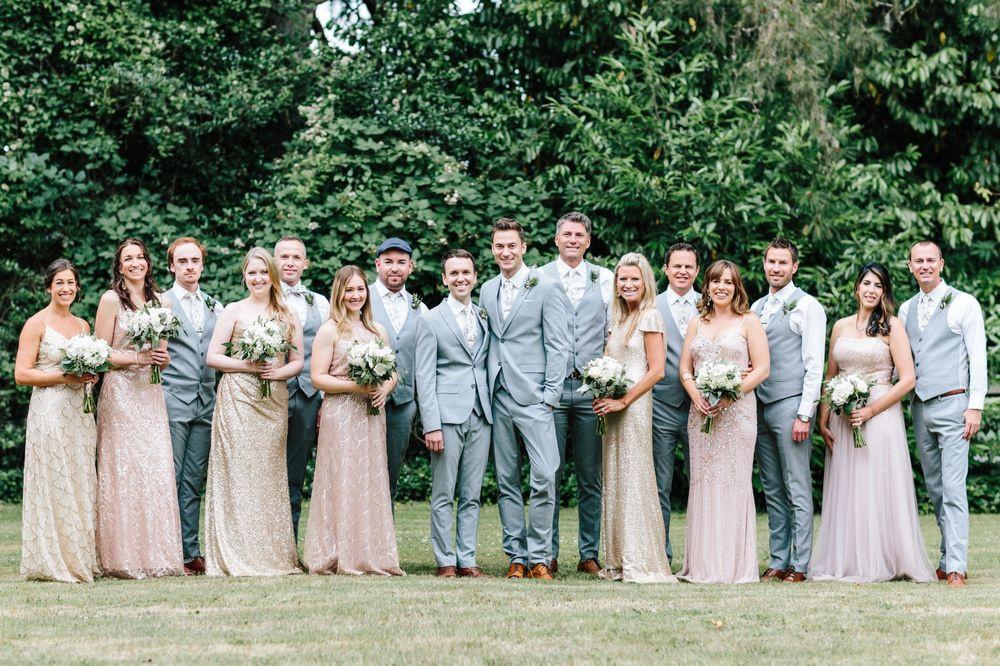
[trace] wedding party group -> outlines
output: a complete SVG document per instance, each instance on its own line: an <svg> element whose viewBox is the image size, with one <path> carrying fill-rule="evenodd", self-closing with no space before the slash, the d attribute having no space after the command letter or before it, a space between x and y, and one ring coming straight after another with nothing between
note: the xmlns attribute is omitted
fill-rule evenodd
<svg viewBox="0 0 1000 666"><path fill-rule="evenodd" d="M568 458L577 479L578 572L635 583L866 582L900 580L966 585L969 529L966 481L970 441L979 429L987 387L986 340L982 310L975 297L943 282L943 250L931 240L914 243L907 259L917 293L897 308L888 269L875 262L860 267L852 289L857 310L828 328L823 306L793 282L801 261L795 243L780 237L768 243L759 264L769 292L751 304L741 267L722 258L702 269L696 246L677 241L662 258L667 288L658 294L657 276L645 255L625 253L612 271L586 259L594 230L586 214L571 211L554 224L555 259L539 268L525 264L526 233L513 218L496 219L488 236L498 273L480 285L475 254L452 248L440 260L445 299L431 309L405 287L414 266L412 246L402 238L387 238L376 248L374 282L359 265L336 270L328 298L303 286L309 264L306 243L293 235L248 251L240 268L247 297L225 306L200 288L207 252L193 236L171 242L165 257L174 285L162 292L154 279L154 259L140 239L124 238L115 251L109 288L100 298L94 326L71 312L82 291L78 271L66 258L53 261L43 277L50 303L25 322L20 338L14 379L33 388L26 426L21 573L26 579L90 582L96 577L141 578L172 575L271 576L300 573L401 575L393 506L401 469L416 424L431 459L430 542L438 577L477 578L478 523L486 463L494 460L507 579L551 580L559 573L559 493ZM936 572L925 554L902 408L908 398L920 465L942 538ZM675 573L669 528L675 467L684 470L689 484L683 559ZM812 433L815 426L826 445L822 510L813 551ZM756 459L767 507L770 561L759 567L752 478ZM307 465L316 451L308 518L300 525ZM522 456L527 455L528 493L522 492Z"/></svg>

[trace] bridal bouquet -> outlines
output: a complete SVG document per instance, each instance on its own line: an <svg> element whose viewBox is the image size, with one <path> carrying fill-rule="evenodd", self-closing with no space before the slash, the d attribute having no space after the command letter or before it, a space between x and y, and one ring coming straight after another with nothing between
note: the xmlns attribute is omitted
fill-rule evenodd
<svg viewBox="0 0 1000 666"><path fill-rule="evenodd" d="M256 362L273 362L278 356L296 348L287 338L287 326L274 319L265 319L259 316L255 321L246 326L241 334L234 340L224 344L226 354L234 358ZM266 399L272 396L271 380L265 379L260 379L260 399Z"/></svg>
<svg viewBox="0 0 1000 666"><path fill-rule="evenodd" d="M176 336L181 331L181 321L167 308L162 307L152 301L146 303L143 308L131 314L126 323L126 335L130 342L136 345L139 350L152 349L159 346L160 342ZM153 385L162 383L160 366L153 364L151 368L150 381Z"/></svg>
<svg viewBox="0 0 1000 666"><path fill-rule="evenodd" d="M61 362L61 369L67 374L80 376L89 374L96 375L109 370L112 366L110 360L111 348L108 343L92 335L81 334L70 338L63 350L63 358ZM91 383L85 383L83 413L93 413L96 408Z"/></svg>
<svg viewBox="0 0 1000 666"><path fill-rule="evenodd" d="M742 370L736 363L728 361L707 361L699 369L695 379L696 387L710 404L714 406L726 397L735 400L741 398ZM700 431L705 434L711 434L714 427L714 416L707 416Z"/></svg>
<svg viewBox="0 0 1000 666"><path fill-rule="evenodd" d="M374 338L368 341L354 341L348 350L348 375L350 379L360 385L379 385L390 379L396 369L396 356L392 349L379 340ZM371 404L368 411L369 415L378 415L380 410Z"/></svg>
<svg viewBox="0 0 1000 666"><path fill-rule="evenodd" d="M826 382L821 402L831 405L834 412L839 415L851 412L867 404L873 383L861 375L856 373L838 375ZM861 448L867 445L863 437L861 426L852 428L855 448Z"/></svg>
<svg viewBox="0 0 1000 666"><path fill-rule="evenodd" d="M595 358L588 362L581 373L583 385L577 391L581 393L591 393L595 399L604 398L619 399L625 395L629 386L624 365L620 362L610 357ZM606 416L598 415L597 434L602 435L606 434Z"/></svg>

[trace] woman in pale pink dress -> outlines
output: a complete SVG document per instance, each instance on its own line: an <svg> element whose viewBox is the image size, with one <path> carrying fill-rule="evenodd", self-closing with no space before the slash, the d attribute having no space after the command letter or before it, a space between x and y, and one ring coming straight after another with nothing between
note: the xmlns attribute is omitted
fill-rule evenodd
<svg viewBox="0 0 1000 666"><path fill-rule="evenodd" d="M817 545L810 564L809 579L820 581L873 582L900 579L928 582L933 580L918 521L913 477L900 401L914 387L915 375L908 339L902 323L893 314L894 307L889 272L877 263L863 266L855 284L855 297L860 305L856 314L836 322L831 335L827 380L841 374L857 373L874 383L867 406L843 416L832 414L829 405L820 404L818 426L827 447L821 523ZM867 446L855 448L851 427L860 425ZM900 377L895 384L891 382L894 368Z"/></svg>
<svg viewBox="0 0 1000 666"><path fill-rule="evenodd" d="M150 383L150 369L153 364L163 367L169 362L165 340L160 348L141 351L127 341L125 331L130 316L148 302L158 300L149 256L143 243L135 239L126 239L119 244L115 256L111 289L101 296L95 323L95 334L111 344L114 369L105 374L97 407L97 516L96 539L101 568L105 575L122 578L140 578L184 574L172 447L162 386Z"/></svg>
<svg viewBox="0 0 1000 666"><path fill-rule="evenodd" d="M690 321L680 361L681 382L693 402L688 424L690 448L690 489L687 510L684 562L677 578L694 583L751 583L759 580L756 546L756 516L751 481L757 431L755 387L769 375L770 363L766 335L758 317L749 309L749 301L736 264L721 259L710 265L706 272L699 318ZM734 363L744 370L752 365L752 371L745 373L737 400L724 399L713 407L697 389L695 375L707 361L726 361ZM715 417L712 434L703 434L701 430L707 416Z"/></svg>
<svg viewBox="0 0 1000 666"><path fill-rule="evenodd" d="M385 400L396 386L395 377L378 386L359 385L348 378L347 352L353 342L380 339L388 345L387 333L372 317L365 274L357 266L345 266L336 273L332 287L330 317L319 329L314 340L311 359L312 384L325 393L320 415L316 464L304 549L304 563L311 574L348 574L405 575L400 568L389 487L386 452ZM369 404L379 408L379 415L369 415Z"/></svg>

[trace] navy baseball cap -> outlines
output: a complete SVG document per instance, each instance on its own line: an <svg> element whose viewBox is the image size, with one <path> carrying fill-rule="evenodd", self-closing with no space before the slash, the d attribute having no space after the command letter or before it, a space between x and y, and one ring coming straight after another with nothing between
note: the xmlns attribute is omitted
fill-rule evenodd
<svg viewBox="0 0 1000 666"><path fill-rule="evenodd" d="M383 241L378 247L376 251L376 258L388 250L400 250L412 256L413 252L411 246L405 241L397 237L392 237Z"/></svg>

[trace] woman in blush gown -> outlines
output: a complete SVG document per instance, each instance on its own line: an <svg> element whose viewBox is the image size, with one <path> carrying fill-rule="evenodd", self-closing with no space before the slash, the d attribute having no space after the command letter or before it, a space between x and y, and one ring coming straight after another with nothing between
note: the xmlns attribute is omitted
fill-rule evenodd
<svg viewBox="0 0 1000 666"><path fill-rule="evenodd" d="M27 579L69 582L91 582L99 570L95 540L95 511L97 480L94 464L97 433L93 415L83 413L84 384L93 384L98 377L66 375L61 368L63 349L71 337L89 333L89 324L69 311L80 292L78 272L70 261L59 259L50 264L45 273L44 285L50 296L50 304L27 320L21 332L15 365L14 379L18 385L33 387L26 425L22 517L22 554L20 574Z"/></svg>
<svg viewBox="0 0 1000 666"><path fill-rule="evenodd" d="M288 399L286 380L298 374L302 367L302 329L295 315L284 302L277 265L269 252L256 246L247 253L242 266L243 279L250 296L227 306L214 329L207 356L207 365L222 372L214 410L205 502L206 526L205 549L207 576L276 576L300 573L293 531L287 480L286 450ZM294 349L270 362L255 362L227 356L225 344L236 340L248 325L260 319L277 321ZM271 381L271 396L262 399L260 381Z"/></svg>
<svg viewBox="0 0 1000 666"><path fill-rule="evenodd" d="M756 546L756 516L751 481L757 430L755 387L768 376L770 363L766 334L757 316L750 311L748 298L736 264L720 259L710 265L705 274L700 316L691 322L686 333L680 364L683 385L693 402L688 424L690 455L690 482L683 567L677 578L694 583L751 583L759 580ZM753 368L743 379L738 400L724 399L712 407L696 387L695 376L705 362L731 361L742 369ZM715 418L713 433L704 435L701 430L707 415Z"/></svg>
<svg viewBox="0 0 1000 666"><path fill-rule="evenodd" d="M172 447L162 386L150 383L150 367L155 364L164 367L169 361L165 340L158 349L140 351L126 339L126 327L132 314L149 302L158 302L152 267L145 245L137 239L126 239L119 244L115 256L111 289L103 294L98 307L95 325L95 334L111 344L113 369L105 374L97 407L98 443L98 487L96 539L102 571L107 576L123 578L142 578L184 574Z"/></svg>
<svg viewBox="0 0 1000 666"><path fill-rule="evenodd" d="M890 278L886 267L872 263L861 268L854 288L859 307L856 314L838 321L832 330L827 375L828 380L840 374L858 373L874 383L867 406L843 416L832 414L829 405L821 404L819 412L819 430L827 446L820 531L810 567L809 578L816 581L874 582L901 579L930 583L934 578L926 553L917 515L914 482L900 401L914 387L915 375L909 343L903 324L895 317ZM867 446L858 449L853 444L852 427L860 424ZM900 375L896 384L891 383L894 368Z"/></svg>
<svg viewBox="0 0 1000 666"><path fill-rule="evenodd" d="M304 562L310 574L348 574L405 575L400 568L388 480L386 449L385 401L396 385L396 376L378 386L359 385L348 378L347 352L353 342L379 339L388 345L387 332L372 319L366 276L358 266L345 266L336 273L332 286L330 317L320 328L315 338L311 358L312 384L326 394L321 408L314 481L304 549ZM379 415L369 415L369 403L379 408Z"/></svg>
<svg viewBox="0 0 1000 666"><path fill-rule="evenodd" d="M676 583L664 548L665 533L656 484L652 450L652 387L664 374L664 322L655 306L656 280L647 259L642 254L628 253L621 258L615 269L616 297L612 304L611 328L605 354L624 364L631 387L621 399L600 398L593 402L597 415L608 417L607 431L602 440L602 557L606 566L598 574L603 578L639 583Z"/></svg>

